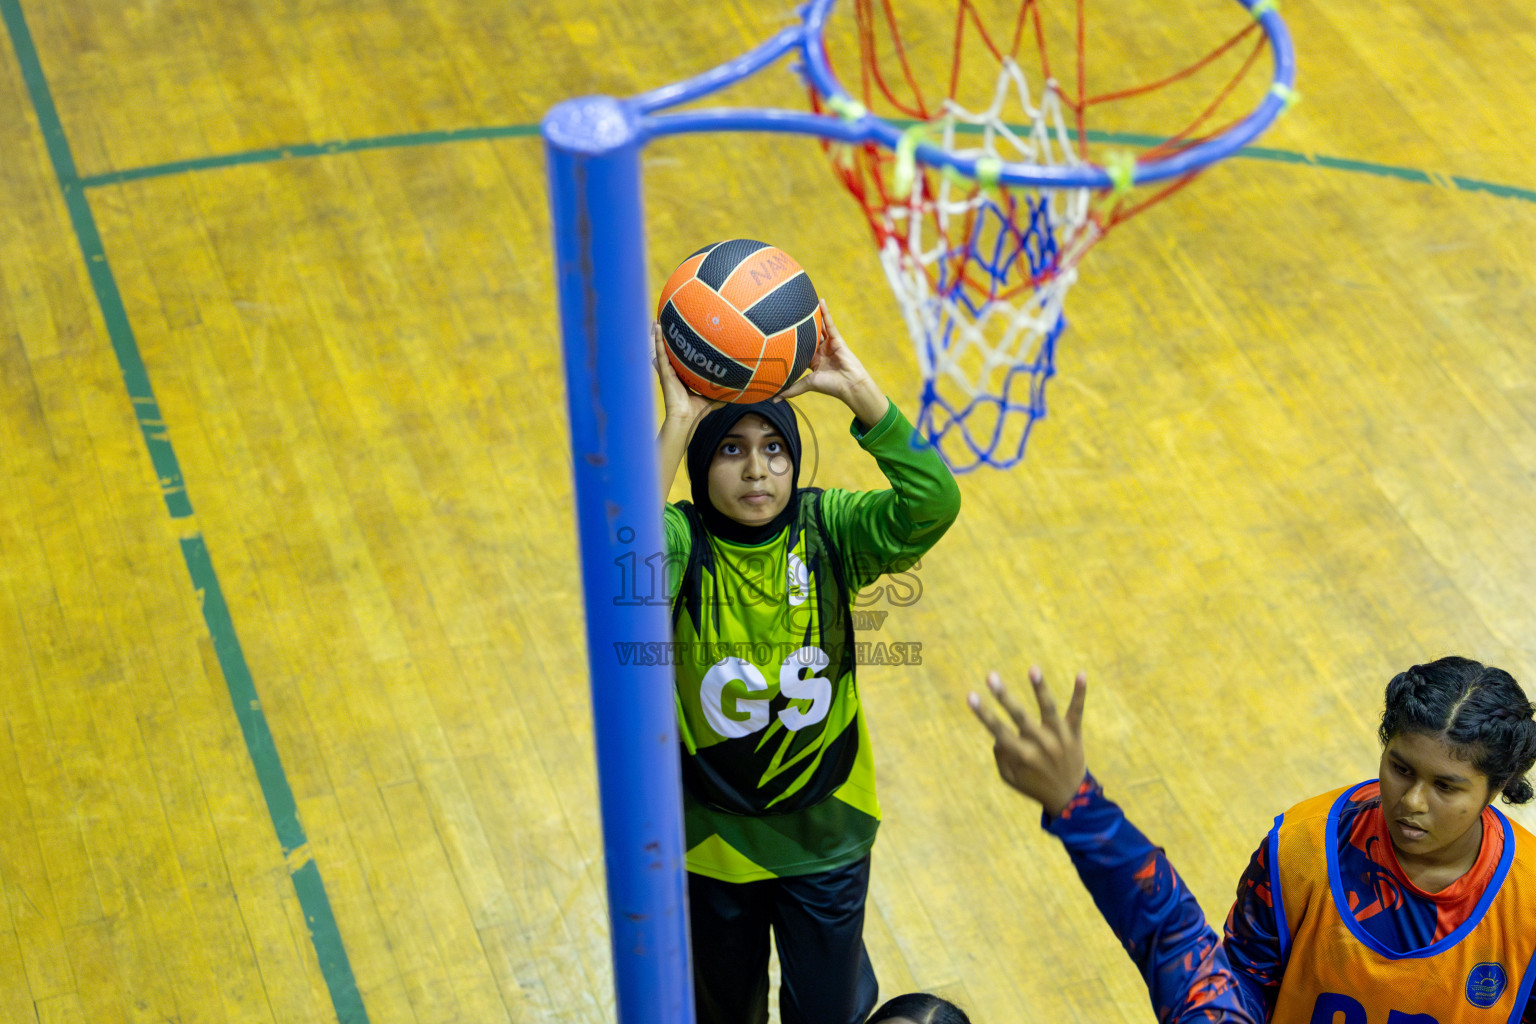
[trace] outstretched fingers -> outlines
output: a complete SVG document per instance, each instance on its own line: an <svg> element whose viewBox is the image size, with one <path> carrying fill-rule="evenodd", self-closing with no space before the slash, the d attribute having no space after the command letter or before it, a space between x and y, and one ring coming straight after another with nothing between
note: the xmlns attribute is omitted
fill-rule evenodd
<svg viewBox="0 0 1536 1024"><path fill-rule="evenodd" d="M981 698L972 692L967 700L972 710L994 736L993 754L1001 777L1011 788L1039 802L1048 816L1056 817L1068 807L1086 772L1081 735L1087 676L1079 672L1064 719L1060 714L1038 667L1032 667L1029 676L1039 708L1040 721L1032 723L1022 704L1009 693L997 672L989 673L985 684L1011 720L1012 726L983 705Z"/></svg>
<svg viewBox="0 0 1536 1024"><path fill-rule="evenodd" d="M1011 729L993 713L976 693L972 692L968 696L968 704L976 718L989 730L997 742L1006 742L1012 736Z"/></svg>
<svg viewBox="0 0 1536 1024"><path fill-rule="evenodd" d="M1006 689L999 674L994 671L987 676L987 686L1010 717L1021 736L1027 734L1032 728L1026 711L1013 695Z"/></svg>
<svg viewBox="0 0 1536 1024"><path fill-rule="evenodd" d="M1073 693L1067 711L1065 721L1073 736L1081 737L1082 725L1086 697L1087 679L1086 673L1080 671L1075 678Z"/></svg>
<svg viewBox="0 0 1536 1024"><path fill-rule="evenodd" d="M1042 670L1037 666L1032 666L1029 673L1040 715L1042 727L1052 731L1059 731L1060 719L1054 699L1046 686Z"/></svg>

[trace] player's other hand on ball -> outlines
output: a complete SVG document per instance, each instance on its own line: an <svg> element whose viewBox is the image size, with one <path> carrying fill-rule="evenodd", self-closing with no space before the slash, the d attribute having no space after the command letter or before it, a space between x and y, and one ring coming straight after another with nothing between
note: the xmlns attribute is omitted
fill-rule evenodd
<svg viewBox="0 0 1536 1024"><path fill-rule="evenodd" d="M816 392L846 400L850 391L869 380L869 375L837 328L824 299L819 302L824 332L808 370L802 377L779 393L779 398L789 398L808 392Z"/></svg>
<svg viewBox="0 0 1536 1024"><path fill-rule="evenodd" d="M1001 777L1009 786L1040 803L1050 817L1058 817L1075 795L1087 771L1081 729L1086 690L1086 675L1079 672L1065 717L1059 714L1038 667L1032 667L1029 674L1039 712L1039 720L1032 723L1022 704L1007 690L996 671L987 676L987 686L1006 714L1007 721L999 718L974 691L967 699L974 714L992 734L994 757Z"/></svg>
<svg viewBox="0 0 1536 1024"><path fill-rule="evenodd" d="M832 318L825 299L820 301L820 310L824 326L824 335L807 372L799 379L778 394L776 401L810 392L821 393L840 399L852 409L867 429L874 426L886 412L886 398L840 332Z"/></svg>
<svg viewBox="0 0 1536 1024"><path fill-rule="evenodd" d="M688 423L689 428L709 412L726 403L708 399L689 390L679 377L668 356L659 322L652 324L653 362L663 394L665 417L669 420Z"/></svg>

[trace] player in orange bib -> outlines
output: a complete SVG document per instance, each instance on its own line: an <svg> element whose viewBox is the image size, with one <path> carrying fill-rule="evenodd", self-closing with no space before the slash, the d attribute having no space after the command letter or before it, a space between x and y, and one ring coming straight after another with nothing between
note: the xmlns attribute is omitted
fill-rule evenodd
<svg viewBox="0 0 1536 1024"><path fill-rule="evenodd" d="M1382 720L1380 777L1306 800L1279 816L1242 877L1222 943L1253 1017L1283 1024L1441 1024L1487 1022L1536 1024L1531 993L1536 967L1536 838L1492 807L1495 796L1515 805L1530 800L1534 791L1525 776L1536 759L1536 723L1524 692L1507 672L1453 656L1409 669L1389 682Z"/></svg>
<svg viewBox="0 0 1536 1024"><path fill-rule="evenodd" d="M970 705L992 735L999 772L1008 784L1043 806L1042 826L1061 840L1090 895L1142 973L1162 1024L1451 1024L1457 1022L1536 1024L1536 838L1490 806L1497 795L1516 805L1534 796L1526 775L1536 761L1536 710L1510 674L1463 658L1445 658L1401 673L1388 684L1380 733L1383 749L1379 778L1311 798L1280 816L1245 871L1220 942L1166 856L1138 830L1086 770L1081 737L1085 676L1079 675L1068 714L1059 717L1037 668L1030 673L1042 714L1033 723L994 673L987 682L1011 721L998 718L972 693ZM933 996L906 996L917 1005L955 1009ZM918 1014L876 1015L894 1022L928 1018Z"/></svg>

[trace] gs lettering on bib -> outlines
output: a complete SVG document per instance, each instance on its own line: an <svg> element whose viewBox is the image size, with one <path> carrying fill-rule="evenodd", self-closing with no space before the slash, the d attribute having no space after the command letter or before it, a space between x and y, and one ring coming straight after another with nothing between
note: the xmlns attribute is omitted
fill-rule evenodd
<svg viewBox="0 0 1536 1024"><path fill-rule="evenodd" d="M1339 813L1368 781L1304 801L1277 818L1268 838L1271 889L1285 970L1271 1022L1284 1024L1518 1024L1531 993L1536 951L1536 837L1494 810L1504 834L1503 853L1485 893L1470 916L1458 928L1429 946L1407 953L1392 952L1353 918L1338 871Z"/></svg>
<svg viewBox="0 0 1536 1024"><path fill-rule="evenodd" d="M735 657L726 657L712 665L701 680L699 702L709 725L723 738L741 738L765 729L769 724L770 688L761 670L754 663ZM830 681L816 673L825 670L829 663L827 655L818 648L808 646L791 653L779 666L777 693L792 702L810 702L803 707L792 703L777 712L776 718L788 731L795 732L824 720L830 710L832 691ZM728 712L726 688L733 682L740 682L754 697L736 696Z"/></svg>
<svg viewBox="0 0 1536 1024"><path fill-rule="evenodd" d="M690 549L673 606L673 642L682 651L709 655L677 658L675 672L684 782L692 796L710 807L739 814L783 813L811 806L826 798L848 779L860 745L851 602L841 561L821 521L819 490L801 489L796 515L782 535L759 546L734 545L707 534L691 505L682 504L690 525Z"/></svg>

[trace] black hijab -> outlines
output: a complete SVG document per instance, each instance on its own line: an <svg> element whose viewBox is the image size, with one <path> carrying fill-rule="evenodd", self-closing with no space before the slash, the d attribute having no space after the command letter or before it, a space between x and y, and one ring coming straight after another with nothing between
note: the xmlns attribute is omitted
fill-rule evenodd
<svg viewBox="0 0 1536 1024"><path fill-rule="evenodd" d="M801 442L796 415L790 403L766 401L748 404L727 404L710 412L698 423L688 446L686 459L690 482L692 501L708 531L723 540L741 544L759 544L775 536L790 522L796 512L799 498L798 479L801 457ZM737 522L715 508L709 498L709 468L720 443L742 417L755 413L768 421L785 441L792 463L790 496L784 508L772 521L759 525L748 525Z"/></svg>

